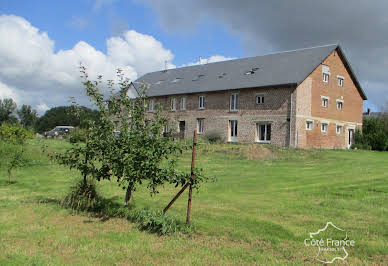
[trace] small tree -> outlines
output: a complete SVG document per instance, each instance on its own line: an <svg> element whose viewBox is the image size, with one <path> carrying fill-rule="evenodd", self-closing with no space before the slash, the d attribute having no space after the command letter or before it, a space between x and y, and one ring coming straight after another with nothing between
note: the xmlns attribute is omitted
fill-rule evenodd
<svg viewBox="0 0 388 266"><path fill-rule="evenodd" d="M38 118L37 111L32 109L33 108L29 105L22 105L22 106L18 111L17 109L17 113L20 119L20 124L24 126L25 127L30 127L30 128L34 127L36 122Z"/></svg>
<svg viewBox="0 0 388 266"><path fill-rule="evenodd" d="M98 108L100 115L99 123L91 121L86 131L87 139L85 145L76 144L66 152L55 156L58 162L79 170L84 177L84 182L87 183L87 175L97 180L106 179L110 180L115 179L122 188L126 190L125 205L127 205L138 185L146 183L151 193L158 193L158 186L167 183L184 184L188 182L190 175L176 170L176 162L178 157L186 147L182 143L172 140L173 132L163 135L162 130L171 121L163 115L161 107L157 108L153 115L148 115L146 109L148 101L145 84L136 91L136 99L128 99L127 92L131 85L130 81L124 77L122 71L117 70L120 92L116 94L111 93L110 101L105 101L104 97L99 88L103 82L100 75L97 81L89 81L85 67L81 66L81 71L86 92L93 104ZM114 81L108 81L108 85L111 89ZM114 129L119 129L119 135L114 134ZM117 128L113 120L120 122Z"/></svg>
<svg viewBox="0 0 388 266"><path fill-rule="evenodd" d="M12 176L12 171L16 168L24 165L25 161L24 154L25 149L24 145L27 139L32 138L33 134L32 131L25 129L18 127L20 126L14 125L2 124L0 127L0 165L6 166L8 175L8 180L10 184Z"/></svg>
<svg viewBox="0 0 388 266"><path fill-rule="evenodd" d="M15 102L10 98L6 99L0 99L0 125L5 122L14 124L17 123L17 119L16 117L12 115L15 111L17 106Z"/></svg>

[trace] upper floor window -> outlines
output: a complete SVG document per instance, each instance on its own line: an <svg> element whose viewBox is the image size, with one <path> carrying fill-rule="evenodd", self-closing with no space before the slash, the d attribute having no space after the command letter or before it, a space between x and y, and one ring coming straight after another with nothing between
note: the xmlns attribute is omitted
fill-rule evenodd
<svg viewBox="0 0 388 266"><path fill-rule="evenodd" d="M171 111L176 111L176 98L171 98L170 107L171 105Z"/></svg>
<svg viewBox="0 0 388 266"><path fill-rule="evenodd" d="M180 110L186 110L186 104L187 98L186 97L182 97L180 101Z"/></svg>
<svg viewBox="0 0 388 266"><path fill-rule="evenodd" d="M234 93L230 95L230 111L237 111L238 109L238 94L236 93Z"/></svg>
<svg viewBox="0 0 388 266"><path fill-rule="evenodd" d="M343 100L337 100L337 108L338 110L342 110L343 108Z"/></svg>
<svg viewBox="0 0 388 266"><path fill-rule="evenodd" d="M199 134L202 134L204 131L204 119L202 118L198 119L197 120L197 130Z"/></svg>
<svg viewBox="0 0 388 266"><path fill-rule="evenodd" d="M256 98L256 104L264 104L264 95L257 95Z"/></svg>
<svg viewBox="0 0 388 266"><path fill-rule="evenodd" d="M326 83L330 82L329 81L329 77L330 75L326 73L323 73L323 81Z"/></svg>
<svg viewBox="0 0 388 266"><path fill-rule="evenodd" d="M340 76L337 76L338 85L339 87L343 87L344 81L344 77Z"/></svg>
<svg viewBox="0 0 388 266"><path fill-rule="evenodd" d="M205 109L205 96L199 96L199 109Z"/></svg>
<svg viewBox="0 0 388 266"><path fill-rule="evenodd" d="M306 130L312 130L313 128L313 121L311 120L306 120Z"/></svg>
<svg viewBox="0 0 388 266"><path fill-rule="evenodd" d="M156 100L152 99L150 100L149 101L148 106L148 110L149 112L153 112L154 111L155 101Z"/></svg>
<svg viewBox="0 0 388 266"><path fill-rule="evenodd" d="M321 96L322 102L322 107L323 107L327 108L328 106L329 98L324 96Z"/></svg>
<svg viewBox="0 0 388 266"><path fill-rule="evenodd" d="M323 81L326 83L330 82L329 81L330 74L330 70L329 66L323 65L322 66L322 73Z"/></svg>

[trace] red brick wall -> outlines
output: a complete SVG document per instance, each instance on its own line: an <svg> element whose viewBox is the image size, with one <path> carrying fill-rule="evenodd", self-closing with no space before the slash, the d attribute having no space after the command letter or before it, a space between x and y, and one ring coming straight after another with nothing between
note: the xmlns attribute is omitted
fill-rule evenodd
<svg viewBox="0 0 388 266"><path fill-rule="evenodd" d="M297 143L299 147L334 148L346 148L348 138L347 129L356 126L360 127L362 124L362 117L363 101L349 73L337 51L334 51L325 59L297 89L297 118L296 116L297 124ZM328 83L323 82L322 73L322 65L329 66L331 75ZM329 127L327 135L321 132L321 121L329 121ZM305 127L306 123L306 119L314 120L314 127L312 131L307 131ZM322 107L322 100L321 96L329 97L329 102L327 108ZM336 132L336 124L343 124L343 133L338 135ZM344 82L343 87L338 86L337 75L344 77ZM343 100L343 109L338 111L337 107L337 99ZM306 96L306 86L311 86L311 94ZM306 110L307 105L312 107Z"/></svg>

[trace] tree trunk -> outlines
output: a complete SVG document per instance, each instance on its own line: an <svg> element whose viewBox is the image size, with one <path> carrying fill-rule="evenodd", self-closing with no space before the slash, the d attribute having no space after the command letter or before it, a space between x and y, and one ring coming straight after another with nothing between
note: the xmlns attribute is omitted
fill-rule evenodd
<svg viewBox="0 0 388 266"><path fill-rule="evenodd" d="M12 169L10 167L8 170L8 175L9 183L11 183L11 179L12 173L11 174Z"/></svg>
<svg viewBox="0 0 388 266"><path fill-rule="evenodd" d="M129 201L130 201L132 196L133 184L129 184L131 185L128 185L126 192L124 205L125 207L128 206Z"/></svg>

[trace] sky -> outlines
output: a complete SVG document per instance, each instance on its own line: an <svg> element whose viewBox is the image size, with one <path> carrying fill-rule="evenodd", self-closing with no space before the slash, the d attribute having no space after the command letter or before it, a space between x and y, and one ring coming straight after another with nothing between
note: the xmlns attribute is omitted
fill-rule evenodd
<svg viewBox="0 0 388 266"><path fill-rule="evenodd" d="M107 79L115 79L115 69L121 68L132 81L148 72L199 63L199 56L206 63L328 44L340 43L368 97L363 107L378 111L383 110L388 100L388 48L388 2L374 0L364 1L327 0L323 1L299 0L286 1L278 0L211 0L80 0L54 1L50 0L30 1L0 0L0 98L13 98L19 105L28 104L42 114L51 107L70 104L70 97L75 97L79 104L89 105L79 75L79 64L86 66L92 79L101 73Z"/></svg>

